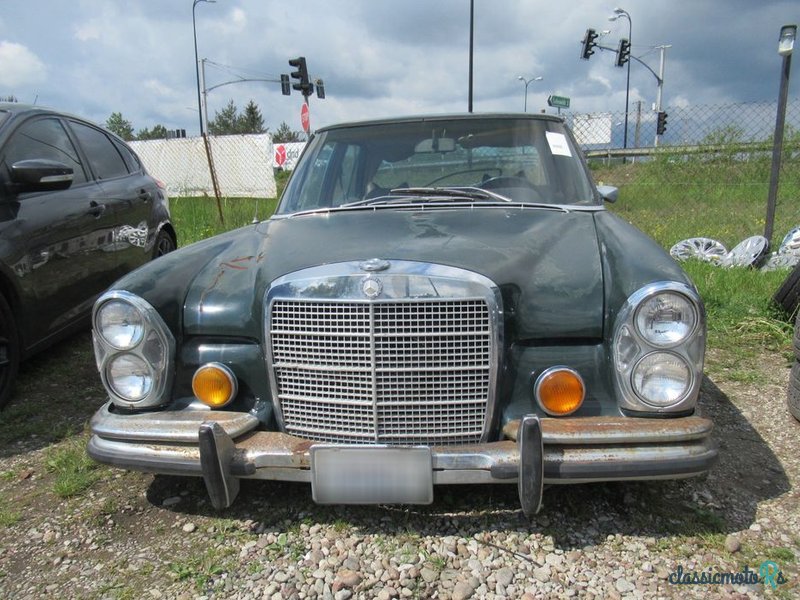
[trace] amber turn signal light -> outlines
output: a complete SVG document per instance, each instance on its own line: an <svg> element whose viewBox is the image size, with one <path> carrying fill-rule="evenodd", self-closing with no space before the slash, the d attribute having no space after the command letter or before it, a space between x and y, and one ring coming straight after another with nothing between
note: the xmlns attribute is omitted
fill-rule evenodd
<svg viewBox="0 0 800 600"><path fill-rule="evenodd" d="M576 411L582 404L585 397L585 388L583 380L577 372L567 367L551 367L539 375L534 386L534 392L538 405L550 416L561 416L568 415Z"/></svg>
<svg viewBox="0 0 800 600"><path fill-rule="evenodd" d="M192 388L195 396L203 403L212 408L220 408L226 405L235 398L238 387L236 377L228 367L220 363L209 363L200 367L195 373L192 380Z"/></svg>

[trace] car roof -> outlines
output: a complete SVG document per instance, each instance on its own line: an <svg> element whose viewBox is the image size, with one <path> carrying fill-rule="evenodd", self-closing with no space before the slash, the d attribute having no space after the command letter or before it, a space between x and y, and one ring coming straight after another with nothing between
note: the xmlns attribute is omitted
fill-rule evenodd
<svg viewBox="0 0 800 600"><path fill-rule="evenodd" d="M563 118L558 116L540 113L536 114L524 113L455 113L451 114L424 115L377 119L349 122L331 125L319 128L316 132L323 132L335 129L355 127L371 126L388 124L430 122L446 120L476 120L499 119L524 119L541 121L564 122Z"/></svg>
<svg viewBox="0 0 800 600"><path fill-rule="evenodd" d="M98 127L124 144L128 145L124 140L112 132L103 124L97 123L89 119L64 111L44 106L16 103L0 102L0 113L5 112L9 113L12 119L38 114L45 115L55 115L72 119Z"/></svg>

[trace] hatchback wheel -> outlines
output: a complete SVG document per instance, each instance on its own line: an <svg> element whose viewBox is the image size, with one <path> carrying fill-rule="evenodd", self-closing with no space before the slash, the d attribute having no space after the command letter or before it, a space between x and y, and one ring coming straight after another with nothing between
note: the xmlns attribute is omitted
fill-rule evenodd
<svg viewBox="0 0 800 600"><path fill-rule="evenodd" d="M12 311L4 297L0 294L0 410L4 407L10 399L19 366L20 356L20 350L19 337Z"/></svg>
<svg viewBox="0 0 800 600"><path fill-rule="evenodd" d="M175 250L176 249L176 245L172 237L167 232L162 230L158 233L154 247L153 258L157 258Z"/></svg>

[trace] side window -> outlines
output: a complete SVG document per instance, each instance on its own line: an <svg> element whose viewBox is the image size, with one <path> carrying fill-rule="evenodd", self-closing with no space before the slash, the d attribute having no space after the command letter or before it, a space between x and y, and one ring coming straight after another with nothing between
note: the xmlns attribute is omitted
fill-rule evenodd
<svg viewBox="0 0 800 600"><path fill-rule="evenodd" d="M137 156L130 148L116 140L112 140L122 156L127 166L129 172L135 172L141 170L142 166Z"/></svg>
<svg viewBox="0 0 800 600"><path fill-rule="evenodd" d="M39 118L25 123L14 132L5 147L0 162L4 170L9 171L12 164L21 160L42 159L58 161L72 168L74 173L73 185L82 183L87 180L86 175L78 154L59 119L51 118Z"/></svg>
<svg viewBox="0 0 800 600"><path fill-rule="evenodd" d="M123 158L115 145L108 136L99 130L71 120L70 125L79 141L88 159L90 164L98 179L110 179L127 175L129 171Z"/></svg>
<svg viewBox="0 0 800 600"><path fill-rule="evenodd" d="M293 174L292 180L297 180L288 189L288 197L287 207L289 211L309 210L323 206L321 197L323 185L330 166L335 145L327 142L317 153L313 159L308 159L303 163L302 170Z"/></svg>

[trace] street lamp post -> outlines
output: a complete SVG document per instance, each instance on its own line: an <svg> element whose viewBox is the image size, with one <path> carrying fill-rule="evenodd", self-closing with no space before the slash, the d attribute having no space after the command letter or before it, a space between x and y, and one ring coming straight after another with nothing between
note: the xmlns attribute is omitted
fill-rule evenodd
<svg viewBox="0 0 800 600"><path fill-rule="evenodd" d="M204 2L211 3L215 3L217 0L194 0L192 10L193 31L194 47L194 51L196 71L197 96L199 117L200 131L201 137L204 132L203 106L202 108L200 86L200 76L198 52L197 42L195 9L198 3Z"/></svg>
<svg viewBox="0 0 800 600"><path fill-rule="evenodd" d="M624 140L623 147L627 149L628 125L629 99L630 83L630 59L627 63L626 90L625 114L624 123ZM617 7L613 11L615 14L609 17L609 21L615 21L623 16L628 20L629 26L629 30L628 41L632 49L632 23L630 15L628 12L621 8Z"/></svg>
<svg viewBox="0 0 800 600"><path fill-rule="evenodd" d="M529 79L525 79L521 74L517 79L525 83L524 102L524 112L527 112L527 93L529 84L535 81L541 81L544 77L540 76Z"/></svg>
<svg viewBox="0 0 800 600"><path fill-rule="evenodd" d="M797 25L784 25L780 31L778 54L783 57L779 90L779 95L773 145L773 151L770 182L768 194L767 209L764 237L770 242L773 233L773 229L780 170L788 89L792 53L797 31Z"/></svg>

